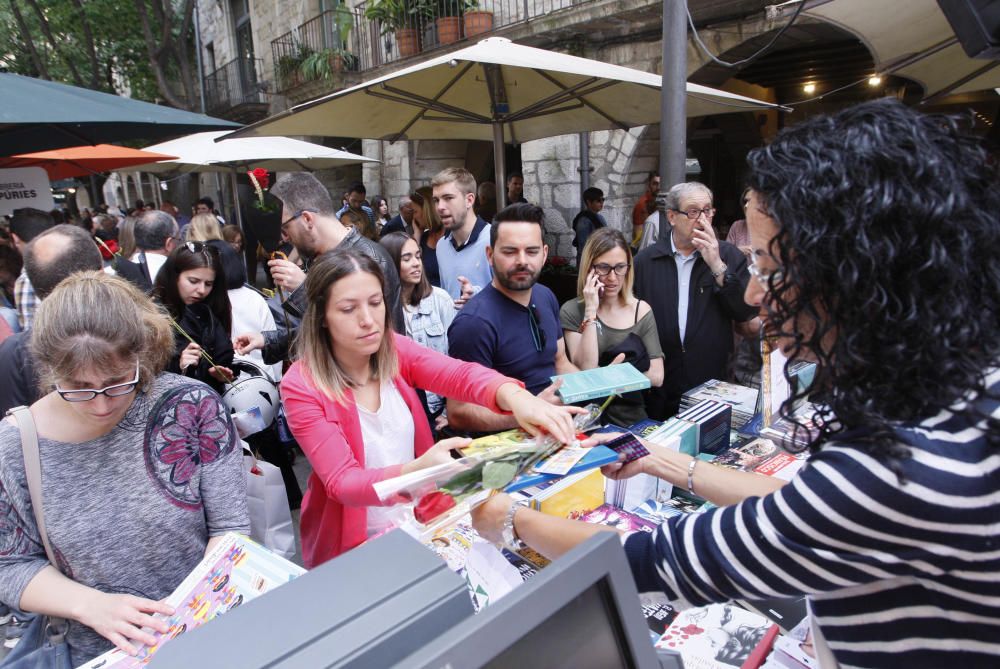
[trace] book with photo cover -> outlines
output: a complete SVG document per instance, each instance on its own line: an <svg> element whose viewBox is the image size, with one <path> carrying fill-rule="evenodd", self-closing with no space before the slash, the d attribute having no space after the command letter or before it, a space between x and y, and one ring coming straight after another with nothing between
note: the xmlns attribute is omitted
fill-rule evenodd
<svg viewBox="0 0 1000 669"><path fill-rule="evenodd" d="M751 471L779 453L779 449L773 442L767 439L759 438L743 445L731 447L717 455L711 462L711 464L741 471Z"/></svg>
<svg viewBox="0 0 1000 669"><path fill-rule="evenodd" d="M651 533L655 531L656 526L644 518L609 504L604 504L594 509L575 518L575 519L594 524L602 524L624 532L642 531Z"/></svg>
<svg viewBox="0 0 1000 669"><path fill-rule="evenodd" d="M732 603L725 603L687 609L680 612L661 637L655 646L680 652L686 669L730 669L743 666L757 647L774 626L767 618L748 611Z"/></svg>

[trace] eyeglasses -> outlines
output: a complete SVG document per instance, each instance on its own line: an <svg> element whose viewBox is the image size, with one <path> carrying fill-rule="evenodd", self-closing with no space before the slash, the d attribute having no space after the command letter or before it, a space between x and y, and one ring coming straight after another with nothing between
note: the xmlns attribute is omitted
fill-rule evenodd
<svg viewBox="0 0 1000 669"><path fill-rule="evenodd" d="M592 268L599 277L608 276L612 271L619 276L625 276L630 268L630 264L626 263L620 263L613 266L605 263L592 265Z"/></svg>
<svg viewBox="0 0 1000 669"><path fill-rule="evenodd" d="M60 389L57 384L55 390L65 401L72 402L82 402L91 400L102 394L113 398L128 395L134 391L139 382L139 376L140 368L139 361L137 358L136 363L136 370L134 379L130 382L112 385L101 389L78 389L66 390Z"/></svg>
<svg viewBox="0 0 1000 669"><path fill-rule="evenodd" d="M286 232L286 227L292 222L307 212L315 214L316 210L306 208L296 211L293 215L286 220L281 223L280 228L281 232Z"/></svg>
<svg viewBox="0 0 1000 669"><path fill-rule="evenodd" d="M748 267L749 272L760 285L767 287L773 277L774 282L779 282L783 277L783 272L781 269L777 269L769 273L766 273L759 268L756 263L751 263Z"/></svg>
<svg viewBox="0 0 1000 669"><path fill-rule="evenodd" d="M531 303L528 309L529 327L531 332L533 343L537 352L542 352L545 348L547 343L546 332L541 327L536 305Z"/></svg>
<svg viewBox="0 0 1000 669"><path fill-rule="evenodd" d="M682 214L688 217L689 220L696 221L703 215L708 219L712 219L716 210L711 207L703 209L690 209L686 211L682 211L678 209L674 209L675 212Z"/></svg>

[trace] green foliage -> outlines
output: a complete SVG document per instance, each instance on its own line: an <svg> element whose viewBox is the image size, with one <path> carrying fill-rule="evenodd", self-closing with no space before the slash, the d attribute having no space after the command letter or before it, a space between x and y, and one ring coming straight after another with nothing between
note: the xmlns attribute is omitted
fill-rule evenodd
<svg viewBox="0 0 1000 669"><path fill-rule="evenodd" d="M302 77L305 81L328 79L336 72L356 69L357 57L344 49L330 48L322 50L310 55L301 63L300 70Z"/></svg>
<svg viewBox="0 0 1000 669"><path fill-rule="evenodd" d="M10 72L62 82L110 92L127 89L134 98L153 101L160 97L141 32L139 19L134 2L122 0L87 0L79 5L65 0L35 0L47 23L53 39L49 40L32 5L21 0L16 1L27 32L23 31L9 3L0 3L0 62ZM149 12L154 33L160 30L153 17L153 12ZM32 56L32 47L38 57L39 63ZM92 44L94 59L89 58ZM84 25L89 29L90 35L85 34Z"/></svg>
<svg viewBox="0 0 1000 669"><path fill-rule="evenodd" d="M434 15L435 7L435 0L375 0L366 10L366 16L369 20L381 22L382 28L382 35L388 34L400 29L417 27L420 17L430 17Z"/></svg>

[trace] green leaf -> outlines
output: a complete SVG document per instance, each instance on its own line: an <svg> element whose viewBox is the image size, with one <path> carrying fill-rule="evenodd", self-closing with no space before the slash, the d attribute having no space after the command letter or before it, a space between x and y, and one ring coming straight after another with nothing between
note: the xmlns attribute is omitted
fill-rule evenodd
<svg viewBox="0 0 1000 669"><path fill-rule="evenodd" d="M486 489L498 489L503 487L512 481L517 471L517 465L511 462L498 461L494 461L486 464L483 470L483 484Z"/></svg>

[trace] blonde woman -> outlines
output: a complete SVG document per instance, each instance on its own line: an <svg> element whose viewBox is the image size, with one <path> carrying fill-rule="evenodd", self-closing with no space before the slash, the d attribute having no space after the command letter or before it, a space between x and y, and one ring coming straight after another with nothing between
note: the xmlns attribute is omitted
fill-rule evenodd
<svg viewBox="0 0 1000 669"><path fill-rule="evenodd" d="M216 240L221 241L223 238L220 225L217 218L211 214L200 213L193 216L189 225L185 228L184 235L185 241L207 242Z"/></svg>
<svg viewBox="0 0 1000 669"><path fill-rule="evenodd" d="M654 316L650 306L633 295L632 288L634 273L631 250L623 234L613 228L602 228L592 233L583 249L578 280L578 297L565 303L559 312L569 358L581 371L616 362L629 362L646 375L655 388L663 384L664 362ZM606 413L606 418L615 425L626 427L647 417L640 393L629 393L614 400Z"/></svg>
<svg viewBox="0 0 1000 669"><path fill-rule="evenodd" d="M355 250L335 250L321 256L308 273L305 286L309 304L299 331L298 358L282 380L281 391L289 426L313 468L301 509L301 532L304 563L309 569L333 558L392 526L372 487L374 483L447 461L450 449L465 445L466 439L448 439L434 444L430 428L414 387L487 407L496 412L509 412L533 435L545 430L564 443L573 439L572 414L582 410L552 405L524 391L522 383L476 364L459 361L424 347L393 331L380 266L370 257Z"/></svg>
<svg viewBox="0 0 1000 669"><path fill-rule="evenodd" d="M133 644L154 644L149 629L166 632L165 620L152 618L154 613L173 613L161 600L171 593L220 537L228 531L249 532L239 438L219 397L202 383L163 372L173 349L173 334L165 316L150 299L126 281L100 272L81 272L64 279L40 305L31 335L31 348L42 382L50 391L29 408L38 433L45 526L59 564L50 565L43 550L28 493L19 430L12 418L0 422L0 508L6 509L0 529L0 601L15 603L25 611L66 618L71 622L66 637L74 667L115 646L134 654Z"/></svg>

